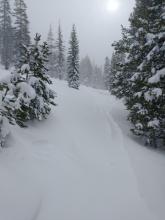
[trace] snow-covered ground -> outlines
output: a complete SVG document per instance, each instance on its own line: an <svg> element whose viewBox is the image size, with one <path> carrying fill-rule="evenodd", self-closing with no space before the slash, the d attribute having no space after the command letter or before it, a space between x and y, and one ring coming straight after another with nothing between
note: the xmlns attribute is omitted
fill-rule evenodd
<svg viewBox="0 0 165 220"><path fill-rule="evenodd" d="M30 123L28 128L24 129L17 127L13 127L11 135L7 142L7 148L1 150L0 155L0 220L109 220L165 220L165 154L143 147L131 136L126 118L127 113L124 109L124 105L106 92L85 87L81 87L80 91L69 89L65 82L55 81L53 87L58 95L56 102L58 106L53 108L52 112L49 118L42 122L36 122Z"/></svg>

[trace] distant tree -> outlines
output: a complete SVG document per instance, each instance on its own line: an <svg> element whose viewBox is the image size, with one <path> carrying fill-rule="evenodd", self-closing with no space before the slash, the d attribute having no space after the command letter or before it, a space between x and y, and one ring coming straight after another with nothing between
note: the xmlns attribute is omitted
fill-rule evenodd
<svg viewBox="0 0 165 220"><path fill-rule="evenodd" d="M93 66L91 61L89 57L90 56L87 56L81 60L80 65L80 82L85 85L87 86L91 86L92 82L93 70Z"/></svg>
<svg viewBox="0 0 165 220"><path fill-rule="evenodd" d="M1 0L0 3L0 35L0 45L1 51L0 49L1 55L1 62L5 67L5 69L9 69L9 67L12 61L13 52L12 48L13 44L12 45L13 40L12 35L12 29L11 12L10 7L9 0Z"/></svg>
<svg viewBox="0 0 165 220"><path fill-rule="evenodd" d="M111 67L111 63L109 58L107 57L105 58L104 71L104 78L105 88L108 90L110 90L110 75L111 71L110 73Z"/></svg>
<svg viewBox="0 0 165 220"><path fill-rule="evenodd" d="M65 49L63 39L63 37L60 24L59 25L58 29L58 33L57 40L55 45L56 51L56 73L58 77L60 80L65 78Z"/></svg>
<svg viewBox="0 0 165 220"><path fill-rule="evenodd" d="M104 76L103 72L102 67L99 66L95 64L93 64L93 68L92 81L91 85L93 88L100 89L105 89L104 80Z"/></svg>
<svg viewBox="0 0 165 220"><path fill-rule="evenodd" d="M80 81L79 64L79 45L78 41L77 36L75 25L74 24L72 30L71 34L71 38L69 42L70 46L69 47L67 61L67 74L68 74L67 78L69 87L77 89L79 89Z"/></svg>
<svg viewBox="0 0 165 220"><path fill-rule="evenodd" d="M20 59L22 51L21 53L22 44L28 46L30 43L29 27L29 23L27 13L27 7L24 1L25 0L15 0L14 8L14 12L13 15L15 20L14 25L14 48L15 60L17 63Z"/></svg>
<svg viewBox="0 0 165 220"><path fill-rule="evenodd" d="M50 26L49 32L48 34L47 41L49 49L48 64L47 62L48 71L49 75L53 77L57 77L56 72L56 57L55 44L55 40L53 34L52 27Z"/></svg>

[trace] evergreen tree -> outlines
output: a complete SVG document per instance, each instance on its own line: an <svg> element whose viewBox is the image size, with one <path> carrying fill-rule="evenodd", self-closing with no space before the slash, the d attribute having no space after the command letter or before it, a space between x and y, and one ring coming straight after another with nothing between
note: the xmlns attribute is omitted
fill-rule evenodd
<svg viewBox="0 0 165 220"><path fill-rule="evenodd" d="M53 34L52 28L50 25L50 27L47 40L48 45L49 49L49 53L48 62L47 68L48 66L48 72L50 76L58 78L57 77L56 73L55 75L56 71L56 57L55 44L55 40Z"/></svg>
<svg viewBox="0 0 165 220"><path fill-rule="evenodd" d="M28 81L31 86L34 90L36 94L36 95L35 99L32 99L30 104L31 110L30 115L30 119L35 119L41 120L47 117L49 114L51 110L51 105L55 105L54 101L55 94L47 85L52 83L47 73L46 64L48 62L49 48L46 42L44 42L41 46L40 44L41 36L37 34L34 40L35 40L35 44L30 47L30 56L28 55L29 53L27 49L25 52L27 51L27 56L25 56L25 60L24 60L25 67L27 66L26 57L29 57L28 68L24 68L24 64L22 67L21 71L27 70L26 71L26 78L28 78Z"/></svg>
<svg viewBox="0 0 165 220"><path fill-rule="evenodd" d="M0 147L3 147L5 143L5 141L10 132L9 124L15 124L14 109L15 98L13 94L11 93L9 93L9 91L12 86L12 85L5 82L1 82L0 85Z"/></svg>
<svg viewBox="0 0 165 220"><path fill-rule="evenodd" d="M14 47L15 61L17 62L19 61L22 54L21 47L22 49L22 45L24 45L28 46L30 43L29 27L29 23L27 13L27 7L24 1L25 0L15 0L14 8L14 12L13 14L15 19L14 28Z"/></svg>
<svg viewBox="0 0 165 220"><path fill-rule="evenodd" d="M108 90L110 90L110 73L111 67L110 60L107 56L105 59L104 70L104 78L105 88Z"/></svg>
<svg viewBox="0 0 165 220"><path fill-rule="evenodd" d="M87 86L91 86L92 85L93 73L93 66L91 61L89 57L90 56L87 56L81 60L80 65L80 82L85 85Z"/></svg>
<svg viewBox="0 0 165 220"><path fill-rule="evenodd" d="M69 87L77 89L79 89L80 82L79 65L79 45L77 37L76 29L74 24L72 30L71 34L71 38L69 42L70 46L68 51L67 66L67 74L68 74L67 78Z"/></svg>
<svg viewBox="0 0 165 220"><path fill-rule="evenodd" d="M113 81L117 85L115 81L119 82L122 93L125 98L127 107L130 113L129 118L133 125L132 131L137 135L144 137L147 141L147 142L156 147L162 138L164 140L165 135L164 122L164 99L165 95L164 70L165 50L164 46L165 42L165 30L164 26L165 20L164 12L165 4L163 1L149 0L136 0L136 6L130 18L130 27L126 32L125 38L115 44L115 51L120 53L124 51L126 54L126 63L122 66L117 65L117 72L116 77ZM122 83L123 76L127 80Z"/></svg>
<svg viewBox="0 0 165 220"><path fill-rule="evenodd" d="M12 31L11 16L11 12L9 2L8 0L1 0L0 3L0 31L1 35L0 38L1 56L1 62L5 67L5 69L9 69L10 63L11 65L13 53L12 48L13 45L12 44L13 39L12 38Z"/></svg>
<svg viewBox="0 0 165 220"><path fill-rule="evenodd" d="M132 72L127 68L128 54L130 46L131 39L130 38L128 29L127 29L122 26L122 39L117 42L116 41L113 45L115 48L114 52L112 56L111 63L110 85L110 90L112 95L114 95L119 98L121 98L129 96L130 92L130 87L129 80L132 75Z"/></svg>
<svg viewBox="0 0 165 220"><path fill-rule="evenodd" d="M93 88L100 89L105 89L104 81L103 72L101 67L95 64L93 64L93 68L92 81L91 85Z"/></svg>
<svg viewBox="0 0 165 220"><path fill-rule="evenodd" d="M125 97L129 92L128 78L127 78L128 76L124 70L125 64L125 54L120 51L115 51L112 56L110 70L110 79L109 77L110 86L109 84L111 94L117 96L115 97L121 98Z"/></svg>
<svg viewBox="0 0 165 220"><path fill-rule="evenodd" d="M41 120L47 117L51 110L51 105L56 105L53 101L55 94L47 85L52 83L47 73L46 64L48 60L47 59L49 54L49 50L46 42L40 45L40 35L36 35L34 44L28 47L24 46L23 47L22 51L24 51L17 69L12 73L11 77L10 82L12 86L9 85L7 95L10 94L15 97L14 106L14 112L15 120L20 126L24 126L25 121L36 119Z"/></svg>
<svg viewBox="0 0 165 220"><path fill-rule="evenodd" d="M60 24L59 25L58 30L58 34L56 44L55 48L56 46L56 73L58 77L60 80L65 78L65 49L63 39L63 37Z"/></svg>
<svg viewBox="0 0 165 220"><path fill-rule="evenodd" d="M135 134L140 135L146 138L148 143L156 147L157 145L157 141L160 137L160 131L161 117L160 113L165 110L162 104L164 94L162 88L160 88L160 84L156 84L156 87L150 84L150 78L163 68L164 65L162 61L165 57L163 47L165 40L163 36L165 32L164 27L164 23L165 19L161 16L163 12L163 1L137 1L136 7L134 13L130 19L132 29L131 29L134 35L133 43L130 52L129 67L134 66L133 73L131 80L131 88L133 93L132 96L127 99L127 105L130 112L129 119L133 124L134 126L132 130Z"/></svg>

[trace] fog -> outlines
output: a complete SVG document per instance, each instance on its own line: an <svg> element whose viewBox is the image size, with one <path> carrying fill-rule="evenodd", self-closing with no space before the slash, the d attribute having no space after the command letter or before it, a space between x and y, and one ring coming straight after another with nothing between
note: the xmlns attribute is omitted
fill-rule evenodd
<svg viewBox="0 0 165 220"><path fill-rule="evenodd" d="M54 33L56 33L58 24L60 22L62 27L65 43L66 49L68 46L68 41L72 25L74 22L76 25L79 39L80 47L80 51L81 57L87 54L91 57L92 60L99 64L103 64L105 56L110 56L113 50L111 46L112 42L119 39L121 35L121 24L128 26L128 19L134 5L134 0L118 0L119 4L120 4L118 10L111 11L107 9L108 0L26 0L30 22L30 28L32 36L36 32L40 32L45 40L51 23Z"/></svg>

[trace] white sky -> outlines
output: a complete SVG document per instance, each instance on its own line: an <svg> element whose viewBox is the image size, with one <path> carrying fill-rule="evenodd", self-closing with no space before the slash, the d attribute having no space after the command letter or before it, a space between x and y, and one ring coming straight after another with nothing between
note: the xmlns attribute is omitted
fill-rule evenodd
<svg viewBox="0 0 165 220"><path fill-rule="evenodd" d="M111 45L114 40L118 40L121 34L121 30L120 25L128 25L128 20L129 16L132 11L134 3L134 0L112 0L117 1L121 4L117 11L107 11L107 5L110 0L25 0L28 7L28 12L30 20L30 28L33 35L36 31L42 34L45 40L51 23L52 26L55 33L56 32L59 20L60 20L63 32L65 43L66 49L68 46L68 42L72 25L74 23L76 24L79 38L81 56L85 56L87 54L94 60L99 64L103 64L105 56L111 56L112 50Z"/></svg>

